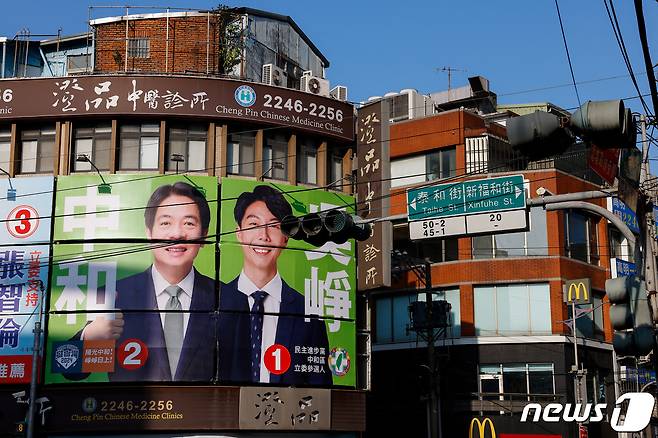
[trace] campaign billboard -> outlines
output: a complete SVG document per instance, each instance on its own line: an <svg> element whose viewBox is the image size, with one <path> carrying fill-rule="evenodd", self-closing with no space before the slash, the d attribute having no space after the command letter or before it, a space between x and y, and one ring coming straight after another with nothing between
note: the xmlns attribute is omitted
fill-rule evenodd
<svg viewBox="0 0 658 438"><path fill-rule="evenodd" d="M149 381L211 381L215 375L215 335L217 302L215 262L217 219L217 179L212 177L173 175L108 175L104 178L111 187L110 194L98 189L98 175L77 175L59 178L56 189L54 236L45 379L47 383Z"/></svg>
<svg viewBox="0 0 658 438"><path fill-rule="evenodd" d="M48 264L50 252L49 247L51 228L53 177L33 177L35 178L0 179L0 285L0 384L29 383L31 378L32 359L34 344L34 324L38 320L45 293L48 286Z"/></svg>
<svg viewBox="0 0 658 438"><path fill-rule="evenodd" d="M323 386L356 386L356 331L355 324L356 304L355 241L349 240L340 244L329 242L319 247L287 237L281 230L280 222L287 215L299 216L336 209L354 214L355 201L353 197L321 189L225 178L221 181L220 262L220 301L218 323L219 351L219 381L238 383Z"/></svg>

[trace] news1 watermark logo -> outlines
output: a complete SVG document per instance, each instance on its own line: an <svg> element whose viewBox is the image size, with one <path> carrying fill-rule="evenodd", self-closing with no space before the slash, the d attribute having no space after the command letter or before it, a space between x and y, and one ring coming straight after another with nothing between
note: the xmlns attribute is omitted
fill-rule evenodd
<svg viewBox="0 0 658 438"><path fill-rule="evenodd" d="M605 418L604 411L606 407L606 403L596 404L588 403L583 405L579 403L573 405L569 404L551 403L542 407L539 403L530 403L524 407L520 422L537 422L541 420L545 422L583 422L589 420L589 422L600 422ZM654 408L655 400L652 394L646 393L625 393L616 400L610 421L611 428L618 432L637 432L646 428L650 421ZM628 404L623 419L621 404L628 400ZM531 411L533 411L532 417L528 420Z"/></svg>

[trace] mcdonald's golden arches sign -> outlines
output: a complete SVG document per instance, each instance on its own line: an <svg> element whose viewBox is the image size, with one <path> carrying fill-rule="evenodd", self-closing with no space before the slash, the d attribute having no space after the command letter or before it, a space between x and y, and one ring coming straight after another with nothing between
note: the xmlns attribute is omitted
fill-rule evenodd
<svg viewBox="0 0 658 438"><path fill-rule="evenodd" d="M474 417L470 422L468 438L496 438L496 433L494 425L491 419L487 417L480 421L480 418ZM476 434L473 433L477 430Z"/></svg>
<svg viewBox="0 0 658 438"><path fill-rule="evenodd" d="M591 283L589 278L582 278L584 279L569 280L565 281L564 290L564 301L567 303L591 303Z"/></svg>

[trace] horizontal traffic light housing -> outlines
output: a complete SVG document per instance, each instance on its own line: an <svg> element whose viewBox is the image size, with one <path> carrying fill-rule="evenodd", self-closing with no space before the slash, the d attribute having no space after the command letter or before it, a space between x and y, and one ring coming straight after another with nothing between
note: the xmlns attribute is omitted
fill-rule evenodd
<svg viewBox="0 0 658 438"><path fill-rule="evenodd" d="M343 243L352 238L360 241L364 241L370 237L372 230L371 224L363 221L363 219L358 216L347 213L343 211L334 209L326 212L316 213L310 213L299 217L291 215L285 217L281 222L281 229L284 234L290 238L298 240L302 240L314 246L320 246L330 241L339 244Z"/></svg>
<svg viewBox="0 0 658 438"><path fill-rule="evenodd" d="M531 160L536 160L559 154L565 151L569 146L573 144L574 138L570 131L564 128L559 117L553 114L543 111L536 111L533 113L508 119L506 124L507 128L507 135L512 147Z"/></svg>
<svg viewBox="0 0 658 438"><path fill-rule="evenodd" d="M622 100L610 100L606 101L587 101L570 116L561 118L554 114L543 111L537 111L533 113L508 119L506 123L508 138L512 147L524 156L532 160L538 160L561 154L570 146L574 144L576 136L601 148L634 148L636 144L636 124L630 109L626 108Z"/></svg>
<svg viewBox="0 0 658 438"><path fill-rule="evenodd" d="M602 148L630 148L635 147L636 127L630 109L625 108L623 100L609 100L605 101L587 101L573 113L570 119L570 126L573 131L587 140Z"/></svg>

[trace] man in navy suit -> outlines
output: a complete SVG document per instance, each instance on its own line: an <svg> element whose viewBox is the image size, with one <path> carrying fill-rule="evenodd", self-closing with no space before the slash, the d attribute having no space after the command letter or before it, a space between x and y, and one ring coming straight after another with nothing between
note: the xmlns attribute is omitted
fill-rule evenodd
<svg viewBox="0 0 658 438"><path fill-rule="evenodd" d="M313 316L306 322L304 297L285 282L278 273L277 260L289 239L281 232L280 223L285 216L292 214L292 209L281 193L269 186L262 185L254 188L253 192L243 192L235 204L234 215L237 226L236 236L243 253L243 268L238 277L228 283L220 283L219 350L219 381L328 385L332 383L331 373L326 364L326 356L329 352L325 322ZM280 374L269 372L264 363L264 357L268 347L278 344L287 349L291 357L291 364L287 371ZM309 356L322 357L317 372L300 372L302 365L307 369ZM305 354L310 346L314 354Z"/></svg>
<svg viewBox="0 0 658 438"><path fill-rule="evenodd" d="M154 263L145 271L118 281L115 307L124 312L113 319L99 317L83 329L82 340L117 339L117 349L126 342L124 349L127 356L122 365L116 357L114 372L108 374L110 381L211 381L215 375L215 325L212 313L216 307L214 280L197 272L192 266L202 244L193 241L202 239L207 236L210 220L210 211L207 201L198 189L184 182L158 187L151 196L145 210L146 235L149 239L179 241L174 244L156 244L152 250ZM145 361L139 359L142 346L135 338L147 346L148 356Z"/></svg>

